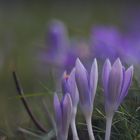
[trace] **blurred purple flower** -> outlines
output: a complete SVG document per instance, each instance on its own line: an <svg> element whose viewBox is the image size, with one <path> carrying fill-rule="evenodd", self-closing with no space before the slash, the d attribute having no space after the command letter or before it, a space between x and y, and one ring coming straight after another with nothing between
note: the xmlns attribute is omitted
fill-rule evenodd
<svg viewBox="0 0 140 140"><path fill-rule="evenodd" d="M67 50L68 45L69 47L69 42L67 29L63 23L59 21L55 20L53 20L49 25L49 27L47 33L46 40L46 44L48 48L49 53L53 53L51 54L55 53L55 51L58 53L66 52L64 51Z"/></svg>
<svg viewBox="0 0 140 140"><path fill-rule="evenodd" d="M60 103L59 99L57 95L54 96L54 107L55 111L56 125L57 136L57 140L67 140L69 127L71 119L72 105L72 103L71 98L69 94L65 94L65 95Z"/></svg>
<svg viewBox="0 0 140 140"><path fill-rule="evenodd" d="M93 52L93 56L102 60L107 59L105 58L110 58L112 60L116 59L119 55L119 50L121 46L122 48L121 39L122 39L121 36L120 32L115 27L111 26L96 26L98 27L94 27L91 32L91 48Z"/></svg>
<svg viewBox="0 0 140 140"><path fill-rule="evenodd" d="M128 93L128 90L131 84L132 79L133 75L133 66L130 67L126 70L124 66L123 67L119 58L114 62L115 63L111 66L109 59L106 60L103 67L102 78L103 86L104 90L105 102L105 109L107 122L106 129L106 133L105 140L109 140L110 139L110 135L112 120L113 117L115 112L116 111L123 100Z"/></svg>
<svg viewBox="0 0 140 140"><path fill-rule="evenodd" d="M119 13L121 13L120 18L121 16L121 21L123 25L123 28L126 30L127 34L132 35L130 36L136 38L140 37L139 27L140 23L140 17L139 19L140 13L140 8L139 4L137 5L132 5L122 6L121 12Z"/></svg>
<svg viewBox="0 0 140 140"><path fill-rule="evenodd" d="M60 21L56 20L54 20L49 23L47 32L46 37L46 46L48 47L44 49L47 49L42 51L44 52L41 52L41 59L46 62L52 65L59 66L63 65L65 61L66 57L66 54L68 49L70 45L69 40L67 29L64 24Z"/></svg>
<svg viewBox="0 0 140 140"><path fill-rule="evenodd" d="M99 59L100 60L104 60L109 57L110 61L113 61L119 57L124 63L128 64L132 63L136 65L140 63L140 54L139 56L140 50L140 43L139 38L140 40L140 33L139 35L135 32L130 32L124 33L126 32L121 32L114 26L97 26L93 28L91 34L91 38L90 45L93 53L93 57L95 57Z"/></svg>
<svg viewBox="0 0 140 140"><path fill-rule="evenodd" d="M124 43L125 48L124 52L125 56L124 55L125 62L129 63L133 63L135 67L136 66L138 69L140 62L140 46L139 48L140 44L140 34L139 30L140 18L139 19L140 13L140 7L135 5L136 6L128 6L123 8L123 11L121 15L123 24L123 28L125 28L125 45Z"/></svg>
<svg viewBox="0 0 140 140"><path fill-rule="evenodd" d="M73 68L78 54L77 53L75 50L75 48L70 48L65 55L66 55L63 65L60 67L62 67L68 71L69 73L72 68Z"/></svg>
<svg viewBox="0 0 140 140"><path fill-rule="evenodd" d="M127 64L132 64L136 66L136 65L140 64L140 57L139 53L140 55L140 50L139 45L140 47L140 43L139 39L134 38L128 35L126 35L123 41L124 41L122 53L121 57L124 63L125 62Z"/></svg>
<svg viewBox="0 0 140 140"><path fill-rule="evenodd" d="M88 128L90 139L94 139L93 133L91 134L92 131L91 120L93 109L93 104L96 91L98 79L98 68L96 59L94 59L91 69L90 76L89 76L87 71L79 59L77 59L76 62L76 67L75 67L76 69L75 74L76 82L79 93L80 100L79 101L81 109L82 112L86 120Z"/></svg>

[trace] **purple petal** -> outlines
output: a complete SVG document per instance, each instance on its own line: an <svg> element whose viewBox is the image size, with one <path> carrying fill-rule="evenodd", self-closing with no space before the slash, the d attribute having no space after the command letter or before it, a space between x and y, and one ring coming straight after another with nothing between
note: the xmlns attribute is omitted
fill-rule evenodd
<svg viewBox="0 0 140 140"><path fill-rule="evenodd" d="M107 96L108 92L107 90L108 88L108 84L109 76L111 69L111 64L109 60L110 59L106 59L106 60L103 67L102 75L102 79L104 91L105 96Z"/></svg>
<svg viewBox="0 0 140 140"><path fill-rule="evenodd" d="M120 104L126 95L127 95L129 87L130 87L132 81L133 73L133 66L129 67L125 72L124 82L123 85L120 98Z"/></svg>
<svg viewBox="0 0 140 140"><path fill-rule="evenodd" d="M54 106L55 116L57 128L61 129L62 127L62 116L61 105L58 97L57 94L55 94L54 99Z"/></svg>
<svg viewBox="0 0 140 140"><path fill-rule="evenodd" d="M68 84L70 91L70 93L73 105L74 106L76 107L78 103L79 99L79 95L78 90L76 85L75 76L75 68L73 68L69 76L68 80Z"/></svg>
<svg viewBox="0 0 140 140"><path fill-rule="evenodd" d="M110 102L115 104L116 103L118 98L120 95L122 83L123 78L123 74L122 65L120 61L120 59L117 59L113 65L111 70L110 72L108 84L108 97L107 97Z"/></svg>
<svg viewBox="0 0 140 140"><path fill-rule="evenodd" d="M96 59L95 58L91 68L90 79L90 85L91 99L91 103L93 103L96 91L98 80L98 68Z"/></svg>
<svg viewBox="0 0 140 140"><path fill-rule="evenodd" d="M71 98L69 94L66 94L64 97L64 99L62 103L62 111L63 121L62 119L63 123L63 131L66 132L68 131L69 126L71 119L72 105L72 103Z"/></svg>
<svg viewBox="0 0 140 140"><path fill-rule="evenodd" d="M80 100L80 104L83 105L88 104L86 105L91 105L90 100L89 90L88 77L87 72L85 68L79 59L77 59L76 61L76 65L75 69L76 67L75 74L76 82L79 93Z"/></svg>

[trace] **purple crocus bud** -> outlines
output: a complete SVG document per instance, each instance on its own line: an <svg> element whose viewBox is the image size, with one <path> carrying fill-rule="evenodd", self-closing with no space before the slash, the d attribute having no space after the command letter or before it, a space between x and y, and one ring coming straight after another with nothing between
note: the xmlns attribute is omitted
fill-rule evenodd
<svg viewBox="0 0 140 140"><path fill-rule="evenodd" d="M69 76L66 71L64 73L62 79L62 89L64 94L69 93L71 97L72 101L73 107L77 107L77 106L79 99L78 89L77 88L75 78L75 68L73 68Z"/></svg>
<svg viewBox="0 0 140 140"><path fill-rule="evenodd" d="M111 127L112 121L114 114L114 113L118 108L121 103L127 94L128 92L129 87L130 87L133 75L133 66L130 66L126 71L124 65L123 67L119 58L114 62L115 63L111 66L109 59L106 59L106 60L103 67L102 78L103 86L104 90L105 102L106 122L106 131L105 140L109 140L110 139Z"/></svg>
<svg viewBox="0 0 140 140"><path fill-rule="evenodd" d="M120 60L119 57L114 63L111 67L111 65L109 59L106 60L103 67L102 78L103 85L105 97L105 103L106 113L110 113L116 111L118 108L120 104L126 95L127 95L129 87L130 87L133 75L133 66L129 67L126 71L125 69L122 65Z"/></svg>
<svg viewBox="0 0 140 140"><path fill-rule="evenodd" d="M71 125L72 132L73 136L73 140L79 140L76 128L75 117L76 119L77 107L79 99L78 89L77 88L75 80L75 68L73 68L69 76L66 71L64 73L62 79L62 90L64 94L65 94L69 93L71 97L72 101L72 107L73 105L72 110Z"/></svg>
<svg viewBox="0 0 140 140"><path fill-rule="evenodd" d="M80 100L79 100L82 111L83 112L85 116L89 114L90 113L92 113L93 107L93 103L96 91L97 84L98 80L98 71L97 62L95 58L93 62L90 74L89 76L87 71L79 59L77 59L76 62L76 71L75 73L76 81L79 93Z"/></svg>
<svg viewBox="0 0 140 140"><path fill-rule="evenodd" d="M79 93L79 101L81 109L82 112L86 120L88 128L89 136L91 140L95 139L94 138L92 131L91 119L93 110L93 104L96 91L98 79L98 70L97 63L96 59L94 59L91 69L90 75L89 76L87 71L79 59L77 59L76 62L76 69L75 74L76 82Z"/></svg>
<svg viewBox="0 0 140 140"><path fill-rule="evenodd" d="M57 140L67 140L68 135L68 131L71 119L72 105L72 103L71 98L69 94L65 94L65 95L61 101L59 101L59 99L57 95L54 96L54 104L55 114L56 122Z"/></svg>

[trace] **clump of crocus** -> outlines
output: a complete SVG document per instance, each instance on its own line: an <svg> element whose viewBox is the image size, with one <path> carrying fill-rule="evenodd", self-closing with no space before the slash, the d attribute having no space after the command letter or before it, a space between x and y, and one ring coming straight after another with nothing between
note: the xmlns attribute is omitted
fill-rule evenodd
<svg viewBox="0 0 140 140"><path fill-rule="evenodd" d="M67 140L69 127L71 119L72 107L72 103L71 98L69 94L65 94L62 100L60 102L58 97L56 94L54 97L54 107L55 111L56 125L57 136L57 140Z"/></svg>
<svg viewBox="0 0 140 140"><path fill-rule="evenodd" d="M79 99L78 89L77 88L75 80L75 68L74 67L70 74L69 76L66 71L64 73L62 79L62 88L64 95L68 93L70 94L72 101L72 110L71 123L70 123L72 131L73 136L73 140L79 140L77 132L75 120L77 111L77 107Z"/></svg>
<svg viewBox="0 0 140 140"><path fill-rule="evenodd" d="M85 118L87 124L89 136L90 140L94 140L95 139L94 136L92 129L92 123L91 121L93 109L93 104L96 91L98 79L98 68L96 59L94 59L94 61L92 65L90 74L89 76L87 71L79 59L77 59L76 62L76 67L75 74L76 82L79 93L79 101L81 109L82 112Z"/></svg>
<svg viewBox="0 0 140 140"><path fill-rule="evenodd" d="M105 102L106 122L106 129L105 140L109 140L110 139L111 127L112 121L115 111L117 111L118 108L121 103L127 94L128 92L129 87L130 87L133 75L133 66L130 67L126 70L124 66L123 67L119 58L113 63L112 67L110 61L107 59L104 64L103 68L102 77L103 86L104 90Z"/></svg>

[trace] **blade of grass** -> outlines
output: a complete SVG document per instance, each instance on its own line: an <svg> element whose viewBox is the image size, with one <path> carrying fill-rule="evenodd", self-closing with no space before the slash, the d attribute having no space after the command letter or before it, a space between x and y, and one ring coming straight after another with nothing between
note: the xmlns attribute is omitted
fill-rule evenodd
<svg viewBox="0 0 140 140"><path fill-rule="evenodd" d="M39 138L41 139L42 137L41 136L34 133L26 129L19 127L18 130L23 133L30 135L34 137Z"/></svg>

